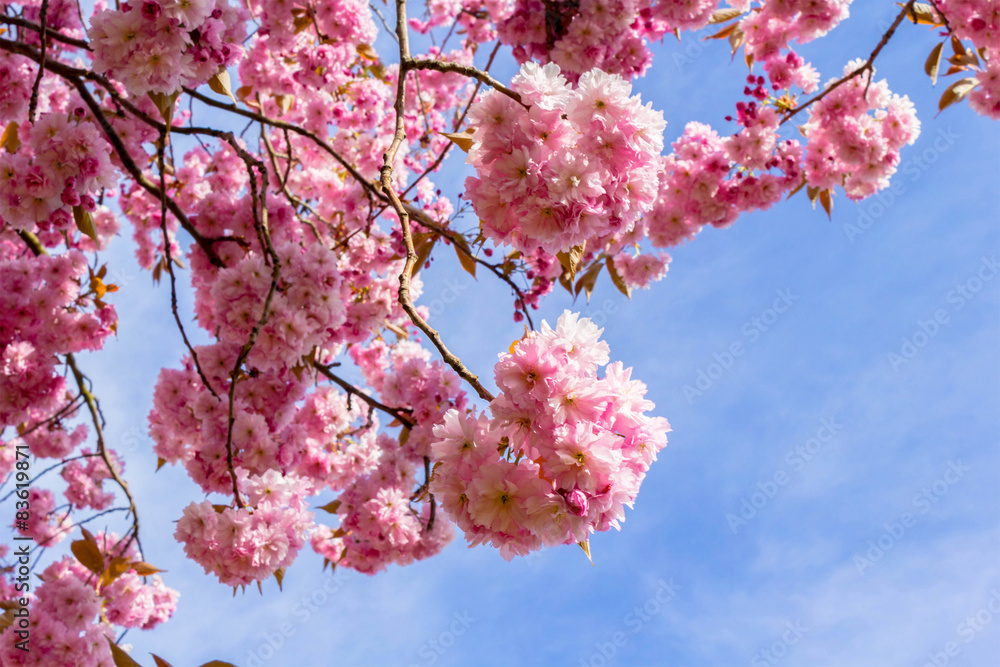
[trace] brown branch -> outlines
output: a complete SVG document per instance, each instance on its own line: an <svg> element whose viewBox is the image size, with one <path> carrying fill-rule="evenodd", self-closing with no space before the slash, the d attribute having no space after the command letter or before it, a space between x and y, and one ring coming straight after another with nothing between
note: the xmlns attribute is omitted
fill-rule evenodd
<svg viewBox="0 0 1000 667"><path fill-rule="evenodd" d="M99 76L64 64L57 61L46 61L43 68L60 76L76 89L107 137L128 174L145 190L158 200L162 197L158 187L146 178L111 125L103 111L87 87L84 78L96 81L103 79L109 88L114 88L109 81ZM203 236L194 226L179 205L171 198L167 196L167 206L179 222L206 254L213 265L224 268L224 264L215 251L212 244L226 239L210 239ZM27 57L42 66L43 58L36 50L22 43L0 39L0 49Z"/></svg>
<svg viewBox="0 0 1000 667"><path fill-rule="evenodd" d="M170 279L171 307L172 313L185 345L191 355L194 365L203 384L216 399L220 398L209 381L199 361L197 354L189 340L179 315L175 273L173 269L173 260L170 247L171 242L166 223L167 211L164 154L169 135L161 129L157 156L160 179L161 206L160 215L160 225L163 238L165 262Z"/></svg>
<svg viewBox="0 0 1000 667"><path fill-rule="evenodd" d="M271 265L271 281L260 318L255 324L246 342L242 347L230 376L230 385L228 395L228 417L226 446L228 471L232 482L234 498L237 506L241 508L245 507L240 495L234 466L233 433L235 418L235 391L240 378L240 370L253 347L257 337L270 315L270 306L280 280L281 262L271 242L267 219L266 194L268 179L268 173L265 165L241 147L234 136L229 132L226 140L244 162L248 171L252 210L255 230L259 237L266 261ZM253 171L254 166L260 174L262 186L258 195L257 181ZM255 201L259 199L260 209L259 215Z"/></svg>
<svg viewBox="0 0 1000 667"><path fill-rule="evenodd" d="M412 417L404 414L403 409L395 408L385 405L333 373L328 367L313 360L313 366L319 373L345 390L350 395L356 396L372 408L377 409L391 416L402 423L405 427L412 428L416 425Z"/></svg>
<svg viewBox="0 0 1000 667"><path fill-rule="evenodd" d="M425 169L415 180L410 183L400 196L403 198L424 178L439 167L447 155L454 144L449 141L434 162ZM482 81L477 80L476 84L462 113L456 116L453 122L453 131L457 131L459 127L467 115L482 85ZM499 40L490 55L483 71L488 72L501 45Z"/></svg>
<svg viewBox="0 0 1000 667"><path fill-rule="evenodd" d="M271 142L267 136L265 126L261 123L261 138L268 154L272 167L279 182L280 191L294 208L303 208L329 226L329 222L321 216L307 203L292 193L289 189L287 184L288 176L281 177L279 166L277 161L278 157ZM311 221L303 219L301 215L297 214L297 219L311 229L317 241L322 245L326 245L321 236L315 224ZM287 159L287 164L291 166L292 160L290 154ZM287 151L291 152L290 144Z"/></svg>
<svg viewBox="0 0 1000 667"><path fill-rule="evenodd" d="M141 558L144 556L139 536L139 519L135 502L128 486L115 467L108 453L104 439L103 430L97 401L86 385L85 378L79 369L72 352L65 355L67 365L71 370L84 401L89 410L97 439L98 452L110 473L112 480L116 482L125 495L129 505L128 510L132 517L132 529L128 540L123 548L123 552L134 539Z"/></svg>
<svg viewBox="0 0 1000 667"><path fill-rule="evenodd" d="M801 111L824 98L840 86L867 71L869 75L865 90L866 95L874 73L874 62L876 58L891 39L901 22L912 10L915 0L909 0L902 8L894 21L874 49L865 63L859 68L837 81L822 92L800 105L787 111L785 116L779 123L784 124Z"/></svg>
<svg viewBox="0 0 1000 667"><path fill-rule="evenodd" d="M521 105L525 106L519 94L504 85L485 72L473 66L447 61L424 59L409 59L407 70L431 70L446 73L456 73L472 78L493 88Z"/></svg>
<svg viewBox="0 0 1000 667"><path fill-rule="evenodd" d="M471 259L478 264L487 268L497 277L506 283L514 292L531 329L534 330L533 322L530 316L523 292L511 278L500 269L500 265L490 263L474 254L468 246L456 241L456 237L461 237L459 233L419 218L418 222L423 226L449 239L457 250Z"/></svg>
<svg viewBox="0 0 1000 667"><path fill-rule="evenodd" d="M417 257L413 241L408 211L392 188L392 166L399 148L405 139L404 121L406 78L414 62L410 56L406 15L406 0L396 0L397 16L396 30L399 43L400 64L395 105L395 131L392 142L383 157L380 179L382 190L399 218L406 250L406 259L399 277L398 301L411 320L433 343L446 363L474 388L479 396L485 400L492 401L494 397L479 381L477 377L445 345L439 333L428 324L415 309L410 294L410 282Z"/></svg>
<svg viewBox="0 0 1000 667"><path fill-rule="evenodd" d="M318 147L335 159L357 182L364 187L369 196L383 198L375 184L364 177L357 168L326 142L314 133L294 124L271 118L263 114L242 109L234 104L220 102L202 94L191 88L183 88L184 92L209 106L228 111L237 115L278 128L284 129L309 139Z"/></svg>
<svg viewBox="0 0 1000 667"><path fill-rule="evenodd" d="M35 119L35 113L37 105L40 85L44 74L46 61L48 40L47 29L46 25L49 0L42 0L41 4L39 17L40 23L40 53L39 68L32 89L30 97L28 115L28 120L33 123Z"/></svg>
<svg viewBox="0 0 1000 667"><path fill-rule="evenodd" d="M45 32L50 39L78 48L87 50L91 50L88 42L67 36L51 28L46 27ZM0 24L5 24L27 29L42 34L42 26L19 17L15 16L0 16Z"/></svg>

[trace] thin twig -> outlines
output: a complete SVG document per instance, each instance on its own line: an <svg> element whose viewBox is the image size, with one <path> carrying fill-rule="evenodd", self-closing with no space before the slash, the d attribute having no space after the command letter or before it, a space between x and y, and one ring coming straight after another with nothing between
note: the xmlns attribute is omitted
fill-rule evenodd
<svg viewBox="0 0 1000 667"><path fill-rule="evenodd" d="M44 74L47 52L48 37L47 32L47 16L49 0L42 0L40 10L39 18L40 28L39 32L40 36L40 53L39 68L32 89L29 104L28 118L30 122L34 122L40 86Z"/></svg>
<svg viewBox="0 0 1000 667"><path fill-rule="evenodd" d="M402 409L390 407L378 401L356 387L341 378L332 372L329 367L314 361L313 365L319 373L345 390L350 395L356 396L372 408L377 409L391 416L407 427L411 428L416 425L412 417L404 414Z"/></svg>
<svg viewBox="0 0 1000 667"><path fill-rule="evenodd" d="M869 72L868 82L865 88L865 97L874 73L874 61L890 40L903 19L910 13L916 0L909 0L904 6L894 21L874 49L865 63L827 88L821 93L800 105L787 111L785 116L779 123L784 124L801 111L822 99L842 85L865 72Z"/></svg>
<svg viewBox="0 0 1000 667"><path fill-rule="evenodd" d="M399 277L398 301L411 320L433 343L446 363L474 388L479 396L485 400L492 401L494 397L479 381L477 377L445 345L439 333L428 324L417 311L410 296L410 282L417 257L413 241L408 211L392 188L392 165L399 149L405 139L404 114L407 76L415 61L410 56L406 18L406 0L396 0L397 16L396 30L399 43L400 65L395 104L395 131L391 144L384 155L380 176L382 190L399 218L406 250L406 259Z"/></svg>
<svg viewBox="0 0 1000 667"><path fill-rule="evenodd" d="M97 440L98 452L109 471L111 477L123 491L128 502L128 510L132 517L132 529L129 537L125 544L125 548L134 540L141 557L143 552L139 536L139 519L135 502L127 484L117 470L111 459L106 446L98 408L97 401L87 386L84 375L79 369L72 353L67 353L65 357L67 366L70 368L90 413Z"/></svg>
<svg viewBox="0 0 1000 667"><path fill-rule="evenodd" d="M176 284L176 278L173 268L173 260L171 252L171 241L166 222L167 212L164 157L165 147L170 137L163 129L160 133L160 142L157 152L157 156L160 181L161 206L160 213L161 232L163 237L165 264L170 278L171 308L175 322L181 334L183 341L191 356L198 374L203 384L216 399L220 398L208 379L200 363L196 352L189 340L179 314Z"/></svg>

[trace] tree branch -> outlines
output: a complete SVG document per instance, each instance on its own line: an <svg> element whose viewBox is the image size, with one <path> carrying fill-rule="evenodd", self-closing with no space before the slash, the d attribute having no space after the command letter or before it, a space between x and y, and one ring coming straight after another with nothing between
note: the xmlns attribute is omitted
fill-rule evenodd
<svg viewBox="0 0 1000 667"><path fill-rule="evenodd" d="M784 124L801 111L824 98L840 86L867 71L869 72L868 82L865 89L866 94L874 72L874 61L882 50L888 43L902 21L912 10L915 0L909 0L902 8L894 21L874 49L867 60L861 67L842 78L811 99L796 107L787 111L785 116L779 123Z"/></svg>

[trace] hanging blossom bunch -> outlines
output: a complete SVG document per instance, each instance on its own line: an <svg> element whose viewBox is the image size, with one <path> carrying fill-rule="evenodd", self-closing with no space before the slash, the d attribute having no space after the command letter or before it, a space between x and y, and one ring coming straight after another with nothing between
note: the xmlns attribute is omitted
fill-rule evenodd
<svg viewBox="0 0 1000 667"><path fill-rule="evenodd" d="M78 460L69 462L60 473L67 485L64 495L74 508L81 509L91 508L98 511L108 508L114 499L114 493L107 491L103 488L103 482L112 478L107 465L100 456L85 448L81 454L85 459L85 463ZM108 451L108 456L119 473L124 473L124 463L114 451Z"/></svg>
<svg viewBox="0 0 1000 667"><path fill-rule="evenodd" d="M212 78L221 70L235 64L242 58L244 51L242 44L246 36L246 22L250 17L246 9L231 6L226 0L141 0L132 3L122 2L118 9L103 9L92 17L90 35L94 54L93 69L119 80L131 95L140 96L151 92L169 96L185 86L196 87Z"/></svg>
<svg viewBox="0 0 1000 667"><path fill-rule="evenodd" d="M552 62L559 66L568 80L574 83L586 72L595 68L630 79L644 74L651 63L652 56L646 44L676 30L696 30L705 26L719 4L718 0L569 0L545 3L540 0L515 0L512 9L494 17L500 42L513 47L513 56L522 64L533 60L543 63Z"/></svg>
<svg viewBox="0 0 1000 667"><path fill-rule="evenodd" d="M388 436L382 434L379 438L382 454L378 467L371 474L361 477L338 497L336 513L341 521L337 529L322 525L312 534L312 546L315 551L334 564L368 574L374 574L383 570L390 564L405 565L436 554L452 539L453 531L450 523L440 516L433 520L430 502L424 502L418 510L413 507L413 490L417 480L415 463L406 448Z"/></svg>
<svg viewBox="0 0 1000 667"><path fill-rule="evenodd" d="M816 89L819 81L819 73L791 48L790 43L805 44L823 36L848 17L851 0L784 0L776 2L771 0L760 2L756 8L740 21L739 28L745 40L745 51L754 62L762 65L775 89L797 86L808 94ZM745 12L751 9L751 3L745 0L732 5Z"/></svg>
<svg viewBox="0 0 1000 667"><path fill-rule="evenodd" d="M806 179L809 185L821 188L842 186L849 198L859 200L889 186L889 177L895 172L900 159L900 150L905 144L914 144L921 130L913 105L907 96L900 96L890 93L886 80L872 81L875 73L871 70L841 85L810 107L809 121L802 127L807 140L804 164ZM859 69L864 63L859 58L843 68L846 75Z"/></svg>
<svg viewBox="0 0 1000 667"><path fill-rule="evenodd" d="M765 98L763 76L748 75L745 92L750 100L738 102L736 121L742 128L730 137L721 137L708 125L695 122L688 123L683 133L672 145L673 152L664 158L661 167L659 196L651 211L644 219L647 234L655 247L670 247L690 239L704 226L727 227L744 212L767 209L800 183L802 178L802 147L797 141L782 139L779 135L781 116L775 106L758 106L758 101Z"/></svg>
<svg viewBox="0 0 1000 667"><path fill-rule="evenodd" d="M23 143L14 153L4 151L0 156L0 217L16 229L30 229L35 223L45 230L66 231L76 230L72 208L78 206L89 213L97 210L95 195L103 188L112 188L118 180L110 158L111 147L98 128L85 119L86 111L81 105L70 114L55 112L43 114L35 123L26 123L18 129Z"/></svg>
<svg viewBox="0 0 1000 667"><path fill-rule="evenodd" d="M378 573L390 564L405 565L436 554L451 540L453 533L450 523L439 515L435 519L426 495L413 493L418 471L429 460L435 429L451 410L464 410L467 400L457 375L439 361L431 362L429 352L414 341L402 340L391 348L381 340L376 340L366 347L352 346L350 355L370 385L388 402L403 407L413 423L397 441L385 434L378 435L377 468L353 481L338 498L336 512L340 522L338 529L320 525L312 536L313 549L334 564L370 574Z"/></svg>
<svg viewBox="0 0 1000 667"><path fill-rule="evenodd" d="M470 122L475 129L474 142L466 161L475 167L477 175L466 179L466 194L482 221L482 232L488 238L528 253L539 247L553 255L587 241L593 247L601 246L615 234L630 231L642 214L651 207L657 192L656 167L663 144L664 121L661 113L641 104L639 95L631 96L631 85L620 77L595 70L586 73L575 88L570 86L554 63L541 67L528 62L510 84L527 108L494 90L487 93L469 110Z"/></svg>
<svg viewBox="0 0 1000 667"><path fill-rule="evenodd" d="M941 0L935 3L935 7L946 17L953 35L959 39L971 40L983 62L975 74L975 87L968 95L969 105L980 114L993 119L1000 119L1000 5L994 0Z"/></svg>
<svg viewBox="0 0 1000 667"><path fill-rule="evenodd" d="M269 319L251 353L250 362L261 370L277 370L291 366L314 347L327 348L335 342L334 332L346 321L346 310L343 301L339 298L340 282L336 255L322 244L314 244L304 251L298 244L288 243L275 248L282 263L282 286L272 299ZM211 290L215 307L210 313L203 311L208 318L204 326L217 329L220 342L239 344L246 340L261 317L265 297L269 290L271 273L261 254L248 254L231 267L219 271Z"/></svg>
<svg viewBox="0 0 1000 667"><path fill-rule="evenodd" d="M306 542L313 515L306 508L303 491L306 487L298 479L270 469L262 475L250 477L242 470L242 487L246 494L247 507L235 508L231 507L217 508L207 501L188 505L177 525L174 537L184 545L185 553L204 568L206 573L215 574L223 584L238 586L264 580L292 563Z"/></svg>
<svg viewBox="0 0 1000 667"><path fill-rule="evenodd" d="M565 311L554 330L544 322L539 332L531 333L513 345L509 354L501 354L494 373L501 392L490 404L491 417L451 411L434 433L438 440L432 447L436 465L430 488L448 514L465 533L470 545L491 542L507 560L545 546L584 542L591 533L620 527L625 506L631 507L648 467L666 444L669 425L665 419L646 415L655 405L643 397L647 389L618 361L607 366L604 377L598 377L598 369L609 363L609 345L600 339L601 330L589 320Z"/></svg>
<svg viewBox="0 0 1000 667"><path fill-rule="evenodd" d="M123 549L115 533L99 533L94 537L101 558L107 563L115 559L124 564L124 571L114 577L99 577L68 555L49 565L38 577L40 585L32 584L33 592L30 596L30 651L17 648L19 624L15 622L0 632L0 664L24 667L46 667L52 665L85 665L89 667L111 667L115 665L109 645L121 631L113 627L150 629L170 619L176 607L180 593L165 586L159 576L142 569L140 574L135 569L141 562L133 542ZM4 599L16 598L25 593L15 593L12 588Z"/></svg>
<svg viewBox="0 0 1000 667"><path fill-rule="evenodd" d="M0 246L0 283L5 287L0 293L0 310L4 314L0 321L0 425L14 425L49 418L63 402L68 387L66 379L57 367L60 354L99 349L116 328L117 316L113 306L94 307L95 294L83 287L88 275L86 255L75 250L59 255L26 256L13 241L1 240ZM35 456L59 458L67 456L85 437L86 427L81 426L71 433L61 429L39 428L24 433L23 438Z"/></svg>

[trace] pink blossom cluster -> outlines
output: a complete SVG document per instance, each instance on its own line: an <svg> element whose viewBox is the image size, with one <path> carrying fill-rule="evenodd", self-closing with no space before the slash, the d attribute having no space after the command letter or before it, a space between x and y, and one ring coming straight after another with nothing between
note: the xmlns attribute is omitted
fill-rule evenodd
<svg viewBox="0 0 1000 667"><path fill-rule="evenodd" d="M86 458L84 464L78 460L72 461L65 465L60 474L67 484L64 494L69 502L77 509L91 508L98 511L106 509L114 499L114 493L104 490L102 486L104 481L112 478L111 473L101 457L95 454L91 453L89 449L84 449L82 453ZM109 450L108 454L119 473L124 472L124 463L114 452Z"/></svg>
<svg viewBox="0 0 1000 667"><path fill-rule="evenodd" d="M775 89L797 86L809 93L817 88L819 76L815 69L788 46L793 42L805 44L824 35L849 16L849 6L853 0L764 0L739 23L740 30L744 33L746 53L756 62L764 66ZM750 10L751 1L744 0L731 4L744 11Z"/></svg>
<svg viewBox="0 0 1000 667"><path fill-rule="evenodd" d="M643 75L651 64L652 55L646 45L648 40L659 40L669 32L695 30L704 27L719 4L718 0L563 0L545 3L540 0L515 0L512 10L502 11L494 17L500 41L512 47L515 59L522 64L533 60L543 63L552 62L559 66L568 80L574 83L586 72L594 68L629 79Z"/></svg>
<svg viewBox="0 0 1000 667"><path fill-rule="evenodd" d="M29 597L30 639L29 652L15 648L15 632L20 629L16 623L0 632L0 665L46 667L50 665L72 665L76 667L111 667L115 666L107 640L115 641L117 633L114 627L150 629L170 618L175 610L179 593L165 586L159 575L139 576L131 568L107 584L69 555L49 565L39 576L41 583ZM114 556L133 564L141 560L132 542L125 549L115 533L99 533L94 537L106 565Z"/></svg>
<svg viewBox="0 0 1000 667"><path fill-rule="evenodd" d="M250 363L262 370L276 370L292 366L313 348L327 348L335 342L336 331L346 319L344 304L339 297L340 283L336 254L322 244L314 244L304 250L297 244L290 243L276 247L276 251L282 262L281 289L276 291L271 301L268 321L261 330L250 357ZM218 272L211 290L215 302L211 315L202 311L203 326L217 331L219 340L224 343L243 344L262 317L265 300L271 284L271 271L262 254L248 254L239 262Z"/></svg>
<svg viewBox="0 0 1000 667"><path fill-rule="evenodd" d="M988 60L985 59L982 69L976 75L977 86L970 92L968 97L970 106L979 114L994 119L1000 119L1000 49L988 52Z"/></svg>
<svg viewBox="0 0 1000 667"><path fill-rule="evenodd" d="M655 247L669 247L690 239L705 225L724 227L734 222L741 212L768 208L802 180L801 163L802 147L795 141L779 139L778 132L780 117L773 107L759 108L752 102L741 110L742 130L724 140L709 126L695 122L689 123L680 138L672 144L673 152L663 160L659 198L650 213L645 216L646 232Z"/></svg>
<svg viewBox="0 0 1000 667"><path fill-rule="evenodd" d="M91 585L86 584L86 575L80 577L68 556L48 567L42 575L43 583L35 589L35 596L29 612L31 621L29 652L17 649L15 632L20 629L16 622L0 633L0 664L14 666L72 665L82 667L115 667L107 639L114 640L114 629L109 625L100 623L99 619L102 609L102 599ZM85 571L93 581L93 575Z"/></svg>
<svg viewBox="0 0 1000 667"><path fill-rule="evenodd" d="M97 209L96 194L103 188L113 188L118 178L109 157L111 148L94 123L83 120L85 110L80 106L71 114L56 112L44 114L34 123L26 123L18 130L24 144L16 153L4 152L0 155L0 217L16 229L31 229L36 223L46 229L71 232L75 230L72 208L78 206L91 213Z"/></svg>
<svg viewBox="0 0 1000 667"><path fill-rule="evenodd" d="M0 123L6 124L12 121L21 122L27 112L35 70L26 58L4 51L0 51Z"/></svg>
<svg viewBox="0 0 1000 667"><path fill-rule="evenodd" d="M75 250L59 255L34 256L17 238L17 242L0 239L0 283L5 287L0 293L0 399L0 425L30 424L50 416L64 404L67 385L66 380L56 367L59 354L100 349L115 327L117 319L113 306L92 309L92 298L84 295L80 282L87 280L87 259L83 253ZM85 431L72 436L60 429L43 426L24 436L36 456L62 457L67 455L81 441Z"/></svg>
<svg viewBox="0 0 1000 667"><path fill-rule="evenodd" d="M417 472L429 459L435 426L441 423L449 409L465 409L466 397L457 375L439 361L431 362L429 352L417 343L403 339L391 347L377 338L364 347L352 346L349 353L369 384L378 391L381 398L402 411L409 423L397 441L383 433L378 436L379 466L368 474L360 476L338 497L339 528L320 527L312 536L313 549L335 564L369 574L381 571L389 564L405 565L438 553L453 535L449 522L439 514L434 519L434 510L426 495L412 491L417 483Z"/></svg>
<svg viewBox="0 0 1000 667"><path fill-rule="evenodd" d="M368 574L374 574L385 569L390 564L405 565L436 554L452 539L452 527L440 514L432 521L433 505L425 499L417 507L413 492L416 482L416 467L412 458L396 441L384 434L379 437L382 456L378 469L360 478L339 496L337 513L341 524L336 530L322 525L313 533L312 544L314 550L336 565Z"/></svg>
<svg viewBox="0 0 1000 667"><path fill-rule="evenodd" d="M135 0L121 3L118 9L102 9L91 18L90 42L94 52L93 68L120 81L132 96L142 96L150 92L170 96L184 86L197 86L207 81L221 70L237 63L244 54L242 43L246 35L246 23L250 14L244 9L231 6L227 0Z"/></svg>
<svg viewBox="0 0 1000 667"><path fill-rule="evenodd" d="M515 0L513 12L506 18L495 22L500 42L512 46L515 59L522 64L533 61L556 63L569 81L576 82L583 73L593 68L620 75L627 79L643 74L650 64L651 56L639 33L633 26L636 21L640 3L635 0L581 0L577 2L551 2L548 10L542 0Z"/></svg>
<svg viewBox="0 0 1000 667"><path fill-rule="evenodd" d="M325 37L327 43L320 45L319 53L333 48L334 55L332 59L335 63L342 65L357 57L356 44L372 44L375 40L377 31L369 5L361 0L330 0L310 6L311 13L295 12L291 6L281 0L252 0L248 3L261 27L257 34L261 37L267 37L271 51L281 51L288 47L303 48L307 39L312 42L317 36ZM316 22L303 30L294 20L294 16L307 16ZM303 32L308 36L304 39Z"/></svg>
<svg viewBox="0 0 1000 667"><path fill-rule="evenodd" d="M655 406L644 398L646 387L618 362L608 365L602 379L597 371L609 361L609 345L600 339L601 330L588 319L565 311L554 330L544 322L539 332L531 333L513 345L509 354L501 354L494 373L501 392L490 404L491 417L450 410L443 425L434 430L438 440L433 446L435 471L430 488L450 517L464 530L470 545L491 542L507 560L539 548L587 540L590 533L619 527L626 506L631 507L648 467L666 443L667 420L645 414Z"/></svg>
<svg viewBox="0 0 1000 667"><path fill-rule="evenodd" d="M920 124L913 105L907 96L900 96L890 93L886 80L872 81L874 72L865 72L838 86L809 108L809 119L802 129L808 141L804 161L805 176L809 185L825 189L842 186L849 198L857 201L889 186L889 177L896 171L902 146L915 143L920 131ZM855 59L844 68L844 75L857 71L864 63Z"/></svg>
<svg viewBox="0 0 1000 667"><path fill-rule="evenodd" d="M331 387L319 387L307 394L307 385L313 384L314 374L303 370L300 381L294 372L286 370L276 376L275 372L244 378L237 387L234 404L235 419L232 431L233 466L257 476L276 469L302 483L302 492L310 495L328 487L340 490L360 475L375 467L379 453L374 437L380 423L376 415L367 423L368 413L358 401L349 406L346 396ZM206 390L189 357L184 369L162 369L154 391L153 408L148 417L157 455L167 462L183 464L193 480L207 492L233 493L227 466L228 409L225 401ZM218 344L195 348L209 383L224 395L238 350L233 346Z"/></svg>
<svg viewBox="0 0 1000 667"><path fill-rule="evenodd" d="M476 168L477 176L466 179L466 194L482 221L483 234L498 243L506 243L525 253L540 247L551 255L586 242L599 247L615 234L629 231L652 205L657 192L656 167L663 144L662 134L665 124L661 114L631 95L631 85L620 77L593 69L582 76L575 89L568 84L556 65L524 64L511 85L527 108L496 91L487 92L469 111L470 122L475 129L474 144L466 160Z"/></svg>
<svg viewBox="0 0 1000 667"><path fill-rule="evenodd" d="M1000 52L1000 4L995 0L936 0L934 5L947 19L949 28L958 39L971 39L977 48L984 48L991 52Z"/></svg>
<svg viewBox="0 0 1000 667"><path fill-rule="evenodd" d="M976 112L993 119L1000 119L1000 4L995 0L941 0L934 5L946 18L953 35L959 39L967 39L972 41L983 62L975 76L978 85L968 95L969 104Z"/></svg>
<svg viewBox="0 0 1000 667"><path fill-rule="evenodd" d="M173 536L184 545L185 553L204 568L205 572L216 575L223 584L237 586L265 580L292 563L307 539L313 516L306 508L303 495L304 486L299 479L271 470L259 476L241 475L246 508L215 507L208 501L187 505Z"/></svg>
<svg viewBox="0 0 1000 667"><path fill-rule="evenodd" d="M648 289L653 282L657 282L666 276L671 258L666 252L636 253L624 251L614 256L614 265L624 284L631 288Z"/></svg>
<svg viewBox="0 0 1000 667"><path fill-rule="evenodd" d="M432 429L443 420L443 414L450 409L465 409L466 396L460 379L452 369L440 361L430 361L430 351L414 341L403 340L390 347L380 340L375 340L365 347L353 346L349 351L351 357L362 372L367 383L389 404L403 409L414 424L403 447L411 459L418 461L430 454L431 443L435 440Z"/></svg>

